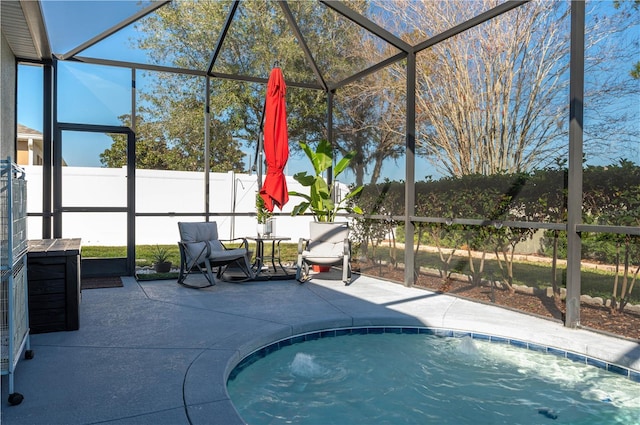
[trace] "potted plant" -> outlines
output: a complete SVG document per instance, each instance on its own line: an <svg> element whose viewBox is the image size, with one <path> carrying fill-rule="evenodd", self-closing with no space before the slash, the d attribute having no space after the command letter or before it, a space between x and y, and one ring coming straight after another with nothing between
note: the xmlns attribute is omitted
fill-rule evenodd
<svg viewBox="0 0 640 425"><path fill-rule="evenodd" d="M333 164L333 153L332 146L327 140L323 139L319 143L314 152L307 143L299 142L300 146L313 166L315 175L311 175L306 172L301 172L294 175L294 179L299 182L302 186L310 188L309 195L291 190L288 195L304 198L302 202L295 206L291 214L292 216L304 214L308 209L314 214L314 222L310 223L310 228L327 225L334 222L338 212L357 213L362 214L362 208L348 202L362 191L363 186L358 186L341 199L336 202L335 193L337 178L348 166L357 152L351 151L333 166L331 184L328 184L323 175ZM331 267L327 266L313 265L314 271L326 271Z"/></svg>
<svg viewBox="0 0 640 425"><path fill-rule="evenodd" d="M345 170L357 152L352 151L343 157L333 168L331 183L329 186L322 174L330 168L333 162L332 146L327 140L323 139L319 143L314 152L307 143L299 142L300 146L312 164L316 175L311 175L306 172L299 172L292 177L303 186L311 188L309 195L291 190L288 195L304 198L302 202L295 206L291 214L292 216L304 214L308 209L313 213L315 222L334 222L338 212L357 213L362 214L361 208L355 205L349 205L348 201L357 195L362 191L363 186L355 188L339 201L335 203L335 192L337 177Z"/></svg>
<svg viewBox="0 0 640 425"><path fill-rule="evenodd" d="M169 253L167 249L156 244L156 248L153 254L154 266L154 270L158 273L168 273L171 269L172 263L169 259Z"/></svg>
<svg viewBox="0 0 640 425"><path fill-rule="evenodd" d="M272 227L273 213L266 208L264 200L258 191L256 194L256 207L257 229L258 236L269 235L272 233Z"/></svg>

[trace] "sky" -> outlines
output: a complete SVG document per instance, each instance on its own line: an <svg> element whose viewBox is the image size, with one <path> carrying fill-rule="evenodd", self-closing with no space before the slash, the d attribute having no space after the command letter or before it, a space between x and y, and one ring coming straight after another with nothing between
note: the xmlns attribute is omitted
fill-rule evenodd
<svg viewBox="0 0 640 425"><path fill-rule="evenodd" d="M118 116L130 113L130 90L131 70L124 68L91 66L91 70L81 64L58 62L61 68L59 93L67 93L69 96L60 96L58 109L59 121L90 124L121 125ZM55 53L66 53L120 21L134 11L136 2L117 2L119 7L113 7L113 2L95 1L74 1L71 8L66 2L45 0L42 5L48 30L53 35L50 41ZM42 132L42 72L40 67L23 65L19 67L18 96L18 123ZM63 134L63 157L68 165L100 167L99 154L110 146L111 140L107 135L68 132ZM85 51L79 55L145 63L144 54L129 48L128 39L132 34L127 27ZM301 154L295 155L293 151L285 171L289 175L309 169L308 160ZM389 160L384 167L384 176L394 180L404 180L404 158L397 163ZM418 179L437 174L425 160L417 159ZM253 163L256 147L252 144L242 148L245 155L245 164ZM355 179L353 174L347 171L341 177L348 183ZM99 16L99 21L92 21L88 16ZM141 89L141 80L138 76L137 89Z"/></svg>
<svg viewBox="0 0 640 425"><path fill-rule="evenodd" d="M84 72L78 64L72 63L68 64L60 63L59 68L68 72L60 72L59 92L71 94L61 97L58 110L60 122L106 125L122 125L116 117L130 113L130 70L122 68L104 67L103 73ZM19 70L18 95L18 123L42 132L42 68L30 65L21 65ZM112 140L108 135L95 133L63 132L63 157L66 163L71 166L102 167L98 155L111 146ZM300 154L296 155L292 152L285 171L289 176L309 169L308 160ZM400 159L397 163L391 160L385 165L385 177L395 180L404 180L404 159ZM255 155L255 145L249 145L242 148L245 155L245 164L253 163ZM424 160L418 159L417 169L419 173L432 168ZM354 178L353 174L346 170L341 179L350 184ZM426 174L418 174L418 178L424 178ZM435 176L435 171L427 172Z"/></svg>
<svg viewBox="0 0 640 425"><path fill-rule="evenodd" d="M59 121L91 124L120 125L118 116L130 113L131 96L130 91L131 71L126 68L89 66L76 63L60 62L60 93L68 94L59 97ZM117 1L118 7L114 7L114 2L104 1L74 1L71 8L67 2L46 0L42 3L48 29L53 36L51 42L55 53L65 53L112 26L132 13L139 5L134 1ZM20 65L18 79L18 123L42 132L42 69L36 66ZM111 145L109 136L83 133L64 133L63 138L63 156L68 165L100 167L99 154ZM145 62L144 54L129 48L128 39L132 33L126 28L88 49L80 55L131 61ZM405 180L404 158L397 163L388 160L384 167L383 176L395 180ZM425 159L416 157L416 180L422 180L427 176L440 177ZM290 157L286 172L290 175L308 168L307 159L299 155ZM255 152L255 145L243 147L246 165L252 162ZM353 175L347 172L342 177L348 184L352 181ZM137 77L138 90L144 89L144 79Z"/></svg>

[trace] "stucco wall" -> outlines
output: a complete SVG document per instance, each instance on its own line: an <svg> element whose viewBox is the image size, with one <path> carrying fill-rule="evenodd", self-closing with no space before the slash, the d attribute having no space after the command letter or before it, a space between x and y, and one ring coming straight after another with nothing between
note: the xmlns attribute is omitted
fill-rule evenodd
<svg viewBox="0 0 640 425"><path fill-rule="evenodd" d="M15 129L15 118L16 114L15 107L16 67L16 60L4 36L0 32L0 137L0 157L3 159L10 155L15 163L15 142L16 138Z"/></svg>

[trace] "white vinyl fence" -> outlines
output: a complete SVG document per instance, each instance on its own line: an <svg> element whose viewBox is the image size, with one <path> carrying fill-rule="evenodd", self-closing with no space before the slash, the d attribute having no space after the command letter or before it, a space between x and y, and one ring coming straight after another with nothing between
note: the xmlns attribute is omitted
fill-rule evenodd
<svg viewBox="0 0 640 425"><path fill-rule="evenodd" d="M136 213L175 213L176 216L166 217L143 216L136 218L136 244L172 244L179 240L177 221L202 221L204 217L187 217L176 215L181 213L202 213L205 207L204 174L200 172L145 170L136 170ZM62 167L62 207L126 207L126 168ZM120 246L126 245L126 213L64 212L62 225L64 238L82 238L82 245ZM255 213L255 198L258 186L256 175L229 173L210 173L210 209L212 213ZM256 235L256 218L223 215L210 218L217 222L221 239L227 239ZM292 242L297 242L299 237L308 237L308 224L312 217L292 217L288 214L275 218L275 232L277 236L290 237ZM42 213L42 166L26 166L27 186L27 207L29 213ZM28 224L29 239L40 239L42 234L42 220L38 217L30 217ZM289 190L308 193L307 189L301 186L291 176L286 177ZM300 202L301 198L291 197L282 212L288 213Z"/></svg>

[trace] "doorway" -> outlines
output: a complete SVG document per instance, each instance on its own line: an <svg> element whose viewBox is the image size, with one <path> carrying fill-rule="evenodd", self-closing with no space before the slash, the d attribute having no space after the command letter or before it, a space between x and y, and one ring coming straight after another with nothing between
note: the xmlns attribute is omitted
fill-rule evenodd
<svg viewBox="0 0 640 425"><path fill-rule="evenodd" d="M83 277L95 277L133 275L135 271L135 134L129 127L58 123L53 148L53 238L81 238L83 247L81 271Z"/></svg>

